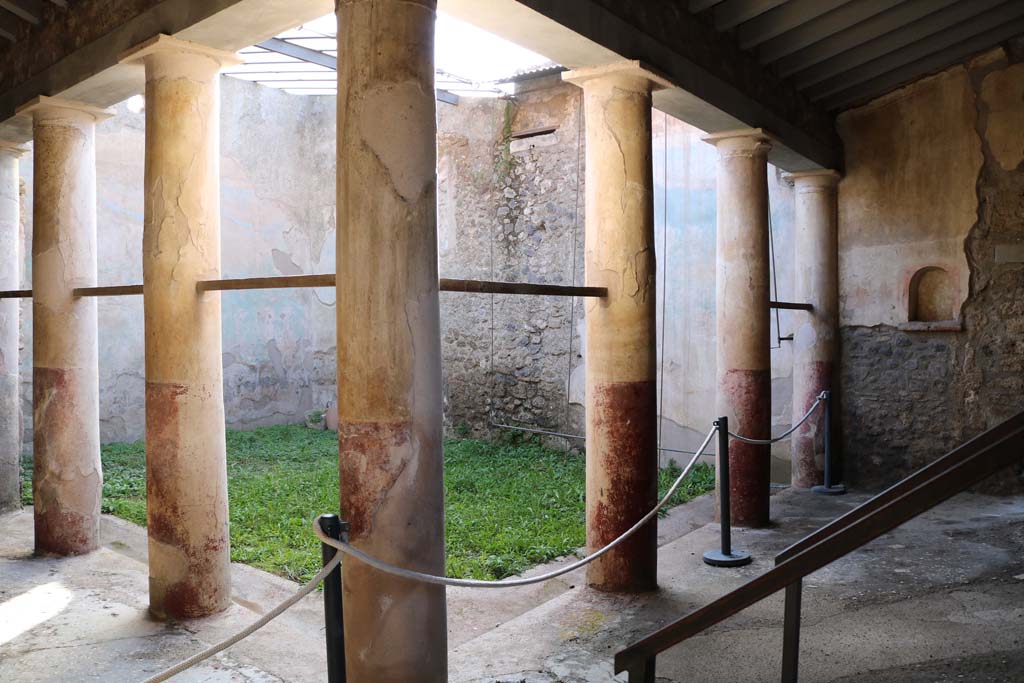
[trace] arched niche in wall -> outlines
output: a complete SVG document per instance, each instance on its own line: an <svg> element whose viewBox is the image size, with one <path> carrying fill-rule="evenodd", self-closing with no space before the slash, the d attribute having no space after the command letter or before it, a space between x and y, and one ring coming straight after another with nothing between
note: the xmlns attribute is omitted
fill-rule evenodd
<svg viewBox="0 0 1024 683"><path fill-rule="evenodd" d="M953 275L945 267L938 265L928 265L914 272L910 277L906 299L907 305L907 324L899 327L910 330L949 332L961 329L958 319L957 306L957 285Z"/></svg>

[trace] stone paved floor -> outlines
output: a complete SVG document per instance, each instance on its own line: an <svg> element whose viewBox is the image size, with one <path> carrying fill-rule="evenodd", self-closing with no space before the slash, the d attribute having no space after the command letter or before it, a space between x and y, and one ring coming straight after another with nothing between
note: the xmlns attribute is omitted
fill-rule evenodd
<svg viewBox="0 0 1024 683"><path fill-rule="evenodd" d="M964 495L806 579L801 681L843 682L1024 681L1024 499ZM700 554L717 542L718 527L710 522L710 496L676 510L661 523L660 592L640 597L609 596L583 588L581 572L530 590L449 590L450 681L462 683L572 683L614 680L611 658L620 647L768 569L773 553L867 497L860 495L832 498L787 491L773 497L773 528L736 532L736 545L753 551L755 564L738 570L713 569L700 562ZM104 518L104 548L89 556L69 559L31 558L31 513L23 512L0 516L0 682L35 683L63 681L135 682L246 625L294 590L294 584L242 565L234 566L234 604L226 613L213 618L169 625L150 620L146 612L145 530L113 518ZM743 682L777 680L782 608L778 595L659 657L658 681ZM319 596L313 596L249 639L175 681L324 681L322 611Z"/></svg>

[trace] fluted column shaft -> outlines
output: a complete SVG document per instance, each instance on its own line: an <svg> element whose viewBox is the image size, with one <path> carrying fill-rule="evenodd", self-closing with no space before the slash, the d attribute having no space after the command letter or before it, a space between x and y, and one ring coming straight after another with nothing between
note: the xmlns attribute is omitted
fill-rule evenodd
<svg viewBox="0 0 1024 683"><path fill-rule="evenodd" d="M717 180L716 340L717 379L717 414L728 417L731 431L756 439L770 438L771 417L769 256L767 154L771 147L768 136L758 128L707 135L705 140L717 146L719 153ZM734 439L730 441L730 485L732 522L738 525L758 527L769 522L770 448L766 445L753 445Z"/></svg>
<svg viewBox="0 0 1024 683"><path fill-rule="evenodd" d="M150 609L155 616L173 618L199 617L225 609L230 604L230 556L222 372L220 297L217 293L197 294L196 281L220 277L219 122L219 69L238 60L232 54L159 35L128 52L122 60L145 64L146 137L143 254L146 396L147 510L150 577Z"/></svg>
<svg viewBox="0 0 1024 683"><path fill-rule="evenodd" d="M795 193L795 217L796 301L812 304L813 310L799 315L794 337L793 386L793 420L800 420L822 391L832 391L837 349L838 302L837 187L839 176L835 171L822 170L791 174ZM818 415L811 418L793 434L791 483L794 487L807 488L823 483L824 431L824 410Z"/></svg>
<svg viewBox="0 0 1024 683"><path fill-rule="evenodd" d="M351 522L351 538L355 546L395 565L437 574L445 570L440 336L436 220L436 134L434 84L434 0L342 0L338 1L337 225L337 326L340 496L342 516ZM348 680L359 683L443 682L447 677L445 588L396 578L348 558L344 570L344 611L346 641Z"/></svg>

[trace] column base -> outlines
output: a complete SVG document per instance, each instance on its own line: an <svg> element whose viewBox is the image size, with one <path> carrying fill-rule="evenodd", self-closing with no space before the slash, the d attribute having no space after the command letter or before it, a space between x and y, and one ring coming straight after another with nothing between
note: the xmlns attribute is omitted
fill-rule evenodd
<svg viewBox="0 0 1024 683"><path fill-rule="evenodd" d="M812 492L824 495L828 495L832 496L845 494L847 490L844 484L837 484L829 486L821 485L813 486L811 489Z"/></svg>
<svg viewBox="0 0 1024 683"><path fill-rule="evenodd" d="M750 553L742 550L733 550L730 554L726 554L719 550L709 550L704 553L703 558L704 563L711 566L727 568L743 566L750 564L752 560Z"/></svg>

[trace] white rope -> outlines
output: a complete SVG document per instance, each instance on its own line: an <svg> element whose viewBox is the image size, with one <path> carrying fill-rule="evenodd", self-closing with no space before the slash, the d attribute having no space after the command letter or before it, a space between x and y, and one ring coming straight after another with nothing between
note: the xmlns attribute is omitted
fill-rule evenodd
<svg viewBox="0 0 1024 683"><path fill-rule="evenodd" d="M728 433L731 437L743 442L750 444L761 445L770 445L780 441L788 437L808 420L822 402L828 398L828 392L824 391L819 394L814 403L804 416L794 425L788 430L779 436L769 439L754 439L740 435L731 431Z"/></svg>
<svg viewBox="0 0 1024 683"><path fill-rule="evenodd" d="M334 557L308 582L298 591L251 625L234 635L143 681L143 683L159 683L167 680L201 662L226 649L260 629L292 606L315 589L323 579L338 566L342 558L342 553L336 553Z"/></svg>
<svg viewBox="0 0 1024 683"><path fill-rule="evenodd" d="M562 568L540 575L526 578L498 581L488 581L451 578L427 574L394 566L368 555L346 543L327 536L320 527L320 517L313 521L314 530L320 541L340 551L308 582L297 592L258 620L238 633L143 681L143 683L161 683L226 649L252 634L281 614L315 589L323 579L339 565L343 554L347 554L379 570L405 578L433 584L468 587L502 588L528 585L545 581L578 569L605 554L631 536L651 520L669 501L709 444L718 428L712 428L699 448L665 495L654 508L629 529L603 548L590 555Z"/></svg>
<svg viewBox="0 0 1024 683"><path fill-rule="evenodd" d="M710 442L717 430L714 426L708 433L704 441L665 495L653 509L626 531L604 547L588 556L561 568L537 576L497 581L452 578L424 573L395 566L371 556L344 542L327 536L320 527L318 518L313 525L314 531L322 543L329 545L379 570L399 577L430 584L461 587L488 588L503 588L523 586L543 582L578 569L602 556L626 540L651 520L666 505Z"/></svg>

